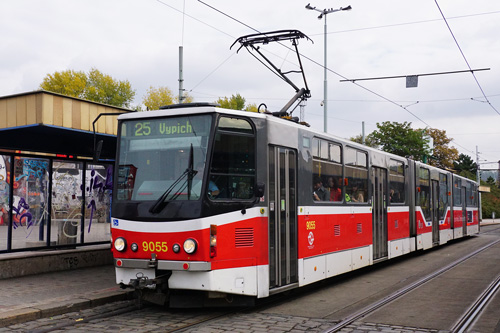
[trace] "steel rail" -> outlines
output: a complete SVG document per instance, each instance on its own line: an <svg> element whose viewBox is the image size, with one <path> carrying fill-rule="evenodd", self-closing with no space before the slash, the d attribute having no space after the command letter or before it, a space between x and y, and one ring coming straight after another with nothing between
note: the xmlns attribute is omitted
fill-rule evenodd
<svg viewBox="0 0 500 333"><path fill-rule="evenodd" d="M324 333L331 333L336 332L363 317L369 314L402 296L419 287L431 280L451 269L474 256L496 244L500 242L500 238L461 258L438 270L407 286L402 288L378 301L371 304L347 317L335 325L324 331Z"/></svg>
<svg viewBox="0 0 500 333"><path fill-rule="evenodd" d="M500 287L500 274L483 292L476 300L471 306L457 322L450 331L454 333L462 333L466 331L471 325L481 314L484 308Z"/></svg>

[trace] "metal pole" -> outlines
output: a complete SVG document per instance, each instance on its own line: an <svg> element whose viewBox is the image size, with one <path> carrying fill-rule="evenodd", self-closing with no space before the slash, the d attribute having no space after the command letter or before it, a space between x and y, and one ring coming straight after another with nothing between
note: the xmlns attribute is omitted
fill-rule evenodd
<svg viewBox="0 0 500 333"><path fill-rule="evenodd" d="M324 132L327 133L328 124L327 121L327 104L328 99L327 94L327 16L325 12L324 17L324 98L323 102L324 112Z"/></svg>
<svg viewBox="0 0 500 333"><path fill-rule="evenodd" d="M183 92L184 88L183 90L183 46L179 46L179 90L179 103L182 103L184 99Z"/></svg>
<svg viewBox="0 0 500 333"><path fill-rule="evenodd" d="M362 144L365 144L365 123L366 122L362 121Z"/></svg>

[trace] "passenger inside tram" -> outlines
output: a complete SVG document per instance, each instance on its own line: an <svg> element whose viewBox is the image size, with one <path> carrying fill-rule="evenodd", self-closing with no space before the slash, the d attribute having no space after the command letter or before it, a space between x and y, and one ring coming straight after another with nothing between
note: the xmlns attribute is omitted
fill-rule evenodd
<svg viewBox="0 0 500 333"><path fill-rule="evenodd" d="M313 194L313 199L316 201L329 201L329 197L330 195L327 191L323 185L321 178L322 177L317 176L315 178L314 176L313 189L314 189Z"/></svg>
<svg viewBox="0 0 500 333"><path fill-rule="evenodd" d="M358 184L354 184L352 188L352 193L350 197L352 202L364 202L364 198L363 191L364 190L360 189Z"/></svg>

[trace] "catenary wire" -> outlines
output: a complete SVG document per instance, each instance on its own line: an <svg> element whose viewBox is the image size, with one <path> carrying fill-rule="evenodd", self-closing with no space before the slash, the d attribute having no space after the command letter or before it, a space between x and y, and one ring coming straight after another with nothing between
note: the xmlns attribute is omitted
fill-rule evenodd
<svg viewBox="0 0 500 333"><path fill-rule="evenodd" d="M371 93L380 98L403 109L410 114L415 118L420 121L427 126L433 128L429 124L412 112L406 107L374 91L355 82L351 83L366 91ZM212 9L241 24L251 29L252 30L260 33L260 31L227 14L226 14L215 8L207 4L200 0L198 1ZM187 14L185 15L220 32L232 38L235 38L229 34L190 15ZM326 68L322 64L305 55L299 54L306 59L320 67ZM344 79L348 79L342 75L327 67L326 70ZM167 6L176 11L180 12L179 10L167 4L160 0L156 0L160 3ZM474 152L464 147L453 140L454 143L466 151L473 153ZM290 50L291 48L281 43L280 44ZM487 98L486 97L483 91L483 97ZM492 108L495 107L489 103ZM222 64L217 67L219 68ZM498 113L496 109L494 110Z"/></svg>
<svg viewBox="0 0 500 333"><path fill-rule="evenodd" d="M500 116L500 112L491 104L478 80L469 63L452 30L444 14L439 5L437 0L435 0L435 3L448 29L451 34L454 41L460 52L472 75L482 94L486 101L495 112Z"/></svg>

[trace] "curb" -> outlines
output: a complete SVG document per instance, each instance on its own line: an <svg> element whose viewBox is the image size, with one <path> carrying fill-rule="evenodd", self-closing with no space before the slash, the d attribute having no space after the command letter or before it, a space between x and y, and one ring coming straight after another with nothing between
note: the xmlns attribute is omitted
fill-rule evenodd
<svg viewBox="0 0 500 333"><path fill-rule="evenodd" d="M73 298L65 300L61 300L55 299L46 303L38 304L31 306L22 308L12 309L4 312L0 312L0 327L8 326L44 318L60 315L69 312L74 312L102 305L108 303L133 299L134 291L124 291L117 289L119 290L106 290L95 295L86 296L77 296Z"/></svg>

